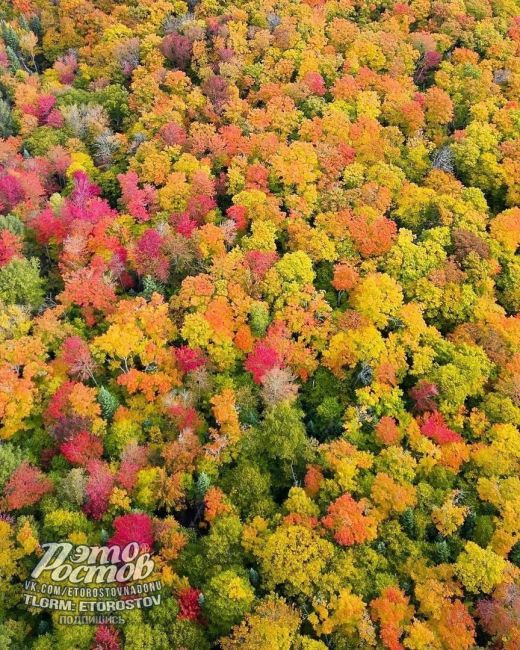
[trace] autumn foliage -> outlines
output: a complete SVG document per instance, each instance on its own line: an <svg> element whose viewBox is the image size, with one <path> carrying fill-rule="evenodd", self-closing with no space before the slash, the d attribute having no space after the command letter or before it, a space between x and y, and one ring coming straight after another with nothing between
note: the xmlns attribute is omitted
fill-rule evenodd
<svg viewBox="0 0 520 650"><path fill-rule="evenodd" d="M520 636L520 11L515 0L117 0L15 0L0 3L0 648L8 650L326 650L519 650ZM163 581L162 604L126 612L124 624L63 625L55 614L23 606L22 589L47 542L97 546L135 543L154 556L153 580Z"/></svg>

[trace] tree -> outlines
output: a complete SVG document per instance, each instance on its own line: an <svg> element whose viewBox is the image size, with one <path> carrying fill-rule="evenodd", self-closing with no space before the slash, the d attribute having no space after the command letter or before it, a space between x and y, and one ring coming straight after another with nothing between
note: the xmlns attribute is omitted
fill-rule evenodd
<svg viewBox="0 0 520 650"><path fill-rule="evenodd" d="M132 513L115 518L113 523L115 532L108 542L110 546L118 546L122 549L131 543L137 542L141 548L148 551L152 548L154 540L152 526L152 522L149 516L145 514Z"/></svg>
<svg viewBox="0 0 520 650"><path fill-rule="evenodd" d="M272 589L280 585L289 596L296 596L302 594L308 596L312 594L315 585L320 581L322 573L332 558L334 553L332 543L320 538L317 533L310 529L299 525L289 525L280 527L267 537L264 545L258 552L262 573L265 577L266 588Z"/></svg>
<svg viewBox="0 0 520 650"><path fill-rule="evenodd" d="M370 605L372 618L381 625L381 637L384 647L394 650L401 650L403 647L399 640L403 632L404 625L409 623L414 612L413 606L409 605L409 600L401 590L395 587L389 587L382 591L380 596L372 601Z"/></svg>
<svg viewBox="0 0 520 650"><path fill-rule="evenodd" d="M349 546L373 540L377 535L377 522L375 518L365 514L363 504L355 501L350 494L345 494L329 505L327 514L322 520L323 525L334 532L334 538L336 542L343 546Z"/></svg>
<svg viewBox="0 0 520 650"><path fill-rule="evenodd" d="M204 611L208 619L210 632L218 636L228 634L232 627L241 620L250 609L255 598L255 594L248 580L233 571L229 570L218 574L212 578L204 589Z"/></svg>
<svg viewBox="0 0 520 650"><path fill-rule="evenodd" d="M52 491L54 486L51 480L47 477L37 468L24 461L16 468L9 478L3 489L5 507L9 510L18 510L36 503L46 494Z"/></svg>
<svg viewBox="0 0 520 650"><path fill-rule="evenodd" d="M243 622L235 628L229 637L221 639L222 650L252 650L259 647L276 647L280 650L289 650L293 645L300 623L300 617L296 610L279 597L275 595L270 595L259 603L252 614L247 615Z"/></svg>
<svg viewBox="0 0 520 650"><path fill-rule="evenodd" d="M43 288L43 282L39 270L39 263L37 259L15 258L10 261L0 269L0 299L8 304L21 304L36 309L42 304L44 295Z"/></svg>
<svg viewBox="0 0 520 650"><path fill-rule="evenodd" d="M363 315L370 319L376 327L382 328L387 325L389 317L394 316L400 307L403 301L402 292L396 281L384 274L372 274L361 280L352 293L350 300L353 307Z"/></svg>
<svg viewBox="0 0 520 650"><path fill-rule="evenodd" d="M473 593L483 592L484 593L489 593L501 582L504 571L506 567L506 562L499 556L490 550L482 548L473 542L468 541L465 546L464 550L457 559L456 566L457 575L468 592Z"/></svg>

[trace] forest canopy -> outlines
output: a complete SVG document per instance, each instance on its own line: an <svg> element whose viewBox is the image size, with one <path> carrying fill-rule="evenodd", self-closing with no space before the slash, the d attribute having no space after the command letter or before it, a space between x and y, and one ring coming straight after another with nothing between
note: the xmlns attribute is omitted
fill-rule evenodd
<svg viewBox="0 0 520 650"><path fill-rule="evenodd" d="M520 11L518 0L0 0L0 650L518 650L520 646ZM79 545L138 544L151 550L163 588L160 606L126 612L124 625L65 625L58 614L25 606L21 590L48 542Z"/></svg>

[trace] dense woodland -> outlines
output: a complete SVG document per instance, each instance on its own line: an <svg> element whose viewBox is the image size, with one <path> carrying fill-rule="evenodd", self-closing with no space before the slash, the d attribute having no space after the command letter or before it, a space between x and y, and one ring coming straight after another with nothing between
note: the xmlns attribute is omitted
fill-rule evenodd
<svg viewBox="0 0 520 650"><path fill-rule="evenodd" d="M511 0L0 0L0 650L425 650L520 649L520 319L520 4ZM134 541L151 550L164 588L161 606L127 612L124 626L59 625L58 615L22 605L22 586L49 541L108 546Z"/></svg>

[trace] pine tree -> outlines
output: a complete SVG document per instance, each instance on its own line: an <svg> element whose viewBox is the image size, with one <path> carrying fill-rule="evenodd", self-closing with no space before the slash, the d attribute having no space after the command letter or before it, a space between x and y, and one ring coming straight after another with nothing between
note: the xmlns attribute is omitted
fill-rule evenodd
<svg viewBox="0 0 520 650"><path fill-rule="evenodd" d="M417 532L415 522L415 518L414 509L408 508L402 515L401 519L403 528L409 537L415 539Z"/></svg>
<svg viewBox="0 0 520 650"><path fill-rule="evenodd" d="M205 472L201 472L198 477L196 483L195 490L197 498L201 500L204 496L209 488L211 484L211 480L209 476Z"/></svg>
<svg viewBox="0 0 520 650"><path fill-rule="evenodd" d="M119 405L119 403L117 399L109 390L102 386L98 392L98 401L101 407L103 416L106 420L111 420L113 416Z"/></svg>
<svg viewBox="0 0 520 650"><path fill-rule="evenodd" d="M516 566L520 568L520 542L517 542L512 548L509 556L509 560Z"/></svg>
<svg viewBox="0 0 520 650"><path fill-rule="evenodd" d="M446 540L442 540L442 541L435 543L433 553L435 561L439 564L446 563L450 563L450 550Z"/></svg>
<svg viewBox="0 0 520 650"><path fill-rule="evenodd" d="M0 137L5 138L15 134L16 130L14 122L10 105L6 100L0 98Z"/></svg>
<svg viewBox="0 0 520 650"><path fill-rule="evenodd" d="M146 275L143 279L143 293L144 297L148 300L150 299L153 293L158 293L164 296L164 286L154 278L150 275Z"/></svg>

